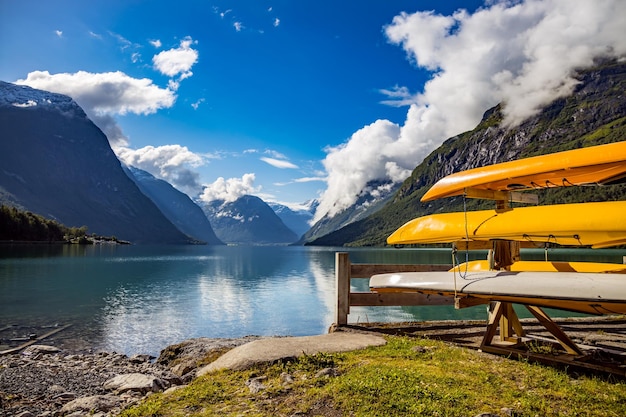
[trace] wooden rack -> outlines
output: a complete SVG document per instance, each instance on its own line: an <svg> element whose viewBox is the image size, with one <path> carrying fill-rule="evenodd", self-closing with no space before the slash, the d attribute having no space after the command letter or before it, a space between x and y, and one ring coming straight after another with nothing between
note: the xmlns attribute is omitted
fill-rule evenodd
<svg viewBox="0 0 626 417"><path fill-rule="evenodd" d="M548 340L562 349L565 354L560 355L533 353L524 348L526 342L539 339L534 336L526 334L510 302L495 302L490 304L490 309L485 331L480 347L481 351L512 357L524 358L551 365L559 364L568 367L573 366L579 368L626 377L626 368L619 366L611 366L599 363L590 363L589 354L598 348L591 346L586 346L584 351L569 338L566 334L539 306L523 305L555 339ZM476 304L463 299L456 300L450 296L429 295L416 293L386 292L382 293L372 292L352 292L350 287L351 279L367 279L376 274L386 273L405 272L449 271L453 265L432 264L428 265L398 264L351 264L348 253L337 252L335 259L336 292L337 298L335 321L336 326L347 326L351 306L407 306L450 305L461 308ZM610 352L622 363L626 364L626 352ZM626 256L623 261L626 265Z"/></svg>
<svg viewBox="0 0 626 417"><path fill-rule="evenodd" d="M348 253L336 252L335 267L337 302L335 320L335 325L346 325L351 306L405 306L428 305L454 305L454 300L448 297L415 293L387 293L363 292L351 292L350 285L352 279L368 279L374 274L402 272L446 271L452 268L452 265L377 264L351 264Z"/></svg>

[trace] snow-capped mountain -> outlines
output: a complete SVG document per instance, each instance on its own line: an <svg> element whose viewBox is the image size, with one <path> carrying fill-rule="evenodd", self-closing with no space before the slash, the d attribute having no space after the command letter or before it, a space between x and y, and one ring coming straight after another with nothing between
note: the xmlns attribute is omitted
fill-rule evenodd
<svg viewBox="0 0 626 417"><path fill-rule="evenodd" d="M296 233L296 235L301 236L309 230L311 226L310 223L313 217L316 208L318 204L317 200L311 200L301 205L303 206L297 208L291 207L275 202L269 202L267 203L274 211L287 227Z"/></svg>
<svg viewBox="0 0 626 417"><path fill-rule="evenodd" d="M295 242L298 238L295 232L289 229L271 208L259 198L251 195L245 195L233 202L226 202L219 200L198 203L208 218L218 238L222 241L229 244L289 244Z"/></svg>

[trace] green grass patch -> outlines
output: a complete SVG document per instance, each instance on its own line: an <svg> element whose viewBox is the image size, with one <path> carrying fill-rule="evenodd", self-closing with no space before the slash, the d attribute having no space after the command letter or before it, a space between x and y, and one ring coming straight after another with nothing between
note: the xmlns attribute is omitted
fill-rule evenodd
<svg viewBox="0 0 626 417"><path fill-rule="evenodd" d="M263 366L240 372L223 371L196 379L193 383L170 394L153 395L138 405L121 413L123 417L190 416L427 416L473 416L483 413L504 414L502 409L515 416L626 416L626 386L624 382L588 377L573 378L563 371L522 361L511 360L431 340L388 336L388 345L348 353L305 356L293 361ZM253 394L246 383L256 377L266 387ZM326 368L333 368L331 375L318 372Z"/></svg>

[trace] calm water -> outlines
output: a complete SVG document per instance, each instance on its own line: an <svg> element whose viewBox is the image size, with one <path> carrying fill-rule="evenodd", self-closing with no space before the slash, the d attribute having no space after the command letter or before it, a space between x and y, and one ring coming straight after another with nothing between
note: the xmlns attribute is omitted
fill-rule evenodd
<svg viewBox="0 0 626 417"><path fill-rule="evenodd" d="M194 337L239 337L247 335L309 335L325 333L333 321L335 300L334 256L338 248L282 247L143 246L99 246L81 247L73 245L48 247L0 246L0 329L13 325L39 327L43 333L48 326L71 324L70 328L55 336L55 342L77 348L111 350L128 354L145 353L157 355L164 346ZM354 322L432 320L437 319L484 319L486 315L484 306L456 311L451 306L436 307L418 307L352 308L349 320ZM446 249L355 249L349 250L352 263L450 263L450 251ZM553 250L549 252L550 260L590 260L621 263L626 250L577 251L574 259L571 251ZM522 251L523 259L544 259L544 250ZM352 280L357 290L367 289L367 280Z"/></svg>

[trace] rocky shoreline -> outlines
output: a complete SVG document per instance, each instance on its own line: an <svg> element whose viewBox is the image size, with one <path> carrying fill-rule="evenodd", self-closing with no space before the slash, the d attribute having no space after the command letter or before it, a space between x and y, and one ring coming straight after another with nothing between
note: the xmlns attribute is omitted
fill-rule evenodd
<svg viewBox="0 0 626 417"><path fill-rule="evenodd" d="M111 352L88 352L76 350L59 343L60 347L40 344L34 344L18 352L0 355L0 417L32 417L91 416L104 417L117 415L123 410L155 392L174 390L189 383L206 369L237 351L274 339L276 343L267 348L262 346L247 353L255 358L263 358L267 350L274 354L287 338L270 338L248 336L241 338L200 338L187 340L170 346L161 351L158 358L142 355L129 356ZM561 319L557 322L577 344L588 349L604 348L604 355L615 352L615 358L604 356L605 363L623 369L626 352L626 317L588 317ZM389 334L437 339L475 349L479 348L485 322L447 321L415 323L371 324L367 326L343 326L340 332L376 335ZM544 335L545 328L531 319L521 319L526 330L538 336ZM299 354L303 350L302 346L295 348Z"/></svg>
<svg viewBox="0 0 626 417"><path fill-rule="evenodd" d="M165 348L158 358L142 355L129 356L110 352L86 353L71 353L49 345L32 345L21 352L0 356L0 417L21 417L94 416L101 417L117 415L120 411L149 395L185 385L194 379L197 368L210 362L222 353L235 347L257 339L257 337L245 337L236 339L219 339L201 338L188 340Z"/></svg>

